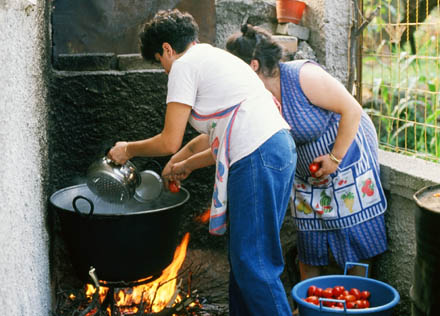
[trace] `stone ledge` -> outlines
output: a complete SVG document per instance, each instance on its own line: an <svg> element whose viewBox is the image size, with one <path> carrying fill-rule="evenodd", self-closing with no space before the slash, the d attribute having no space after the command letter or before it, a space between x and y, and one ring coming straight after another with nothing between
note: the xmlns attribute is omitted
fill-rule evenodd
<svg viewBox="0 0 440 316"><path fill-rule="evenodd" d="M82 53L80 54L60 54L54 57L54 68L58 70L75 71L83 71L104 70L108 70L115 69L117 62L116 55L113 53Z"/></svg>
<svg viewBox="0 0 440 316"><path fill-rule="evenodd" d="M141 54L126 54L124 55L118 55L117 58L118 61L117 66L118 70L124 71L127 70L150 69L162 69L160 63L153 63L145 61L142 57Z"/></svg>
<svg viewBox="0 0 440 316"><path fill-rule="evenodd" d="M381 166L381 177L384 188L392 193L406 198L412 200L415 192L424 187L440 183L440 164L435 163L423 160L419 158L411 157L396 153L379 150L379 158Z"/></svg>
<svg viewBox="0 0 440 316"><path fill-rule="evenodd" d="M117 55L113 53L82 53L80 54L60 54L55 57L53 65L56 70L63 71L103 71L114 70L118 71L141 70L149 69L162 70L160 63L151 63L144 60L140 54L125 54Z"/></svg>

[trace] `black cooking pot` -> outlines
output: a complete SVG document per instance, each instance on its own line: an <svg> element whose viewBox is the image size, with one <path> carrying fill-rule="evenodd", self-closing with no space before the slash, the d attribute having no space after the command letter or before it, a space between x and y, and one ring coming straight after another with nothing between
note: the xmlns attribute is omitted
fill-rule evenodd
<svg viewBox="0 0 440 316"><path fill-rule="evenodd" d="M77 272L80 279L87 282L89 269L93 265L100 280L116 284L125 284L149 277L156 278L172 262L177 243L179 224L182 213L182 207L189 199L189 192L183 188L177 193L165 191L155 200L139 202L135 199L131 199L123 204L112 204L101 199L89 190L86 184L82 184L58 190L50 198L50 204L60 216L61 231L71 255L73 265Z"/></svg>

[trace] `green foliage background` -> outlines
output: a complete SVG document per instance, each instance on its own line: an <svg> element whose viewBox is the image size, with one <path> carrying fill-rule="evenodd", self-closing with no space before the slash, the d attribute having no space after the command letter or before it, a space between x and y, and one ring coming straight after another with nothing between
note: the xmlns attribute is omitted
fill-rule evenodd
<svg viewBox="0 0 440 316"><path fill-rule="evenodd" d="M439 93L440 75L440 11L438 6L433 9L424 21L417 21L414 36L417 50L413 53L409 44L409 35L404 32L410 22L406 11L409 6L407 0L364 0L364 17L380 5L380 12L372 21L365 30L363 35L362 68L362 96L364 109L369 113L376 126L381 148L418 156L433 161L440 162L440 97ZM426 10L421 0L419 10Z"/></svg>

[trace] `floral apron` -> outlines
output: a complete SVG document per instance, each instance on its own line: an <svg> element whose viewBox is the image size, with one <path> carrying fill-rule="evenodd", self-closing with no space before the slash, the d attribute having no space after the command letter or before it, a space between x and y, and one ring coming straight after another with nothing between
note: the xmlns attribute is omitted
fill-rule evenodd
<svg viewBox="0 0 440 316"><path fill-rule="evenodd" d="M202 115L192 110L189 121L192 127L201 133L209 135L209 142L211 145L211 151L216 161L216 168L214 188L211 206L210 214L209 233L216 235L221 235L225 233L226 229L227 213L227 185L229 166L229 148L231 137L231 131L238 111L242 102L237 104L226 109L212 114Z"/></svg>
<svg viewBox="0 0 440 316"><path fill-rule="evenodd" d="M346 228L367 221L385 212L387 205L385 195L381 186L378 162L373 160L376 154L371 152L367 130L370 124L368 116L363 114L358 132L346 155L339 166L337 172L322 179L316 179L297 170L293 192L293 213L297 227L300 231L327 230ZM297 147L299 168L305 169L314 158L332 151L328 139L334 139L337 132L338 123L331 126L317 141L302 145Z"/></svg>

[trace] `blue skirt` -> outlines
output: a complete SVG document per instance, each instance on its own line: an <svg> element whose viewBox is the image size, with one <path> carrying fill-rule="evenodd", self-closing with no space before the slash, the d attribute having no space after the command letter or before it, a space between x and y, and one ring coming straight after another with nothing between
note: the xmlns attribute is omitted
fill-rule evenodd
<svg viewBox="0 0 440 316"><path fill-rule="evenodd" d="M336 230L318 231L297 231L297 238L298 256L300 262L314 266L324 266L329 264L329 249L336 261L341 268L344 268L347 261L358 262L361 260L371 258L387 250L387 240L385 226L384 215L383 214L374 218L351 227Z"/></svg>

